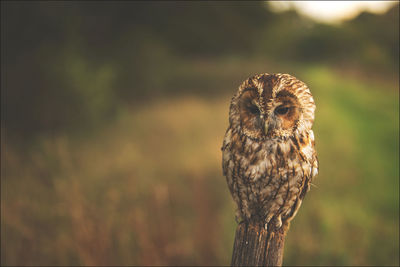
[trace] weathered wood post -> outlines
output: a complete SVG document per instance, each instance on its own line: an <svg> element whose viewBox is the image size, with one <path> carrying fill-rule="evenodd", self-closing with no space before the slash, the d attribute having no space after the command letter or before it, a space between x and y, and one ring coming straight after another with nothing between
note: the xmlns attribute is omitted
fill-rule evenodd
<svg viewBox="0 0 400 267"><path fill-rule="evenodd" d="M285 236L289 226L287 224L276 230L272 225L266 230L262 224L252 223L248 223L242 222L237 227L235 237L232 257L231 266L282 266L283 255Z"/></svg>

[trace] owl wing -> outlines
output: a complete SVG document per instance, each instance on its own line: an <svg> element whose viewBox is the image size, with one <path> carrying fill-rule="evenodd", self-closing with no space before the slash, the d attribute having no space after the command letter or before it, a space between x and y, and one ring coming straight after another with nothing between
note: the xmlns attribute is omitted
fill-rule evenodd
<svg viewBox="0 0 400 267"><path fill-rule="evenodd" d="M318 173L319 167L319 163L318 159L316 155L316 153L314 153L313 156L311 164L312 164L311 167L311 173L310 180L312 181L314 178Z"/></svg>
<svg viewBox="0 0 400 267"><path fill-rule="evenodd" d="M229 127L226 132L224 138L223 143L221 148L222 152L222 165L223 175L226 176L227 174L227 172L229 161L231 158L231 153L229 147L230 149L231 143L231 132L230 127Z"/></svg>
<svg viewBox="0 0 400 267"><path fill-rule="evenodd" d="M300 193L291 209L289 215L284 219L288 222L290 222L295 216L300 207L303 200L307 192L310 190L311 182L318 173L318 159L315 152L314 151L311 161L309 162L310 166L310 171L307 173L306 171L304 178L303 183L300 189Z"/></svg>
<svg viewBox="0 0 400 267"><path fill-rule="evenodd" d="M227 174L227 170L229 162L230 154L230 152L226 149L223 147L221 148L222 152L222 167L223 175L226 176Z"/></svg>
<svg viewBox="0 0 400 267"><path fill-rule="evenodd" d="M234 167L232 153L231 129L229 127L224 138L223 144L221 148L222 152L222 166L223 174L226 178L227 183L230 191L233 197L235 197L234 191L236 190L234 180L236 180L234 176L235 174L234 170L233 169Z"/></svg>
<svg viewBox="0 0 400 267"><path fill-rule="evenodd" d="M311 166L311 170L310 180L311 182L318 173L319 166L319 162L316 154L315 147L314 134L312 130L310 130L310 143L312 150L312 156L310 160Z"/></svg>
<svg viewBox="0 0 400 267"><path fill-rule="evenodd" d="M233 178L234 173L232 169L230 171L229 169L230 167L232 168L233 164L231 157L231 152L229 148L229 145L222 147L222 166L223 174L226 178L227 183L230 191L233 196L234 185L233 184L234 176Z"/></svg>
<svg viewBox="0 0 400 267"><path fill-rule="evenodd" d="M310 169L308 173L306 172L305 171L304 184L302 190L301 188L301 193L299 196L300 200L303 200L306 193L310 190L311 182L318 173L318 158L317 158L315 150L313 148L313 152L311 158L308 163L310 165Z"/></svg>

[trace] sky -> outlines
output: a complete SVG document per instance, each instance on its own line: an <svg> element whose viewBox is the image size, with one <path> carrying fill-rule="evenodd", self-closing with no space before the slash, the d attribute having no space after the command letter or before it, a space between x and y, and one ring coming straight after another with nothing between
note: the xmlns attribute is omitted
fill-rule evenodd
<svg viewBox="0 0 400 267"><path fill-rule="evenodd" d="M268 2L271 8L276 11L281 11L289 9L290 7L294 7L298 12L320 22L331 23L339 23L344 20L350 19L356 16L363 11L368 11L374 13L383 13L399 1L272 1Z"/></svg>

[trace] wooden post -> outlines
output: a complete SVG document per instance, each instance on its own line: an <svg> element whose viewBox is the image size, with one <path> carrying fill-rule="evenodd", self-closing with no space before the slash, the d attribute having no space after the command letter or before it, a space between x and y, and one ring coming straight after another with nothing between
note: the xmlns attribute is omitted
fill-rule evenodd
<svg viewBox="0 0 400 267"><path fill-rule="evenodd" d="M288 225L284 225L278 229L273 229L273 227L268 227L267 231L262 225L254 223L252 224L243 222L239 224L236 230L231 266L282 266L284 243L286 233L288 229Z"/></svg>

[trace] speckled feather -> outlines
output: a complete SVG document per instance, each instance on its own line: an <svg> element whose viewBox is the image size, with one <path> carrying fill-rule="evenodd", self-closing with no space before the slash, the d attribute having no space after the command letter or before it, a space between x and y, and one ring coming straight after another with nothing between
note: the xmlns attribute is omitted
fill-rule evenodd
<svg viewBox="0 0 400 267"><path fill-rule="evenodd" d="M309 88L302 82L289 74L260 74L252 77L243 82L239 89L232 99L229 114L229 120L230 124L225 135L222 148L223 153L222 166L232 196L237 205L237 220L261 223L267 227L281 228L283 224L288 226L290 221L296 214L305 195L310 190L310 184L318 171L318 162L314 148L314 135L312 129L314 118L315 104Z"/></svg>

